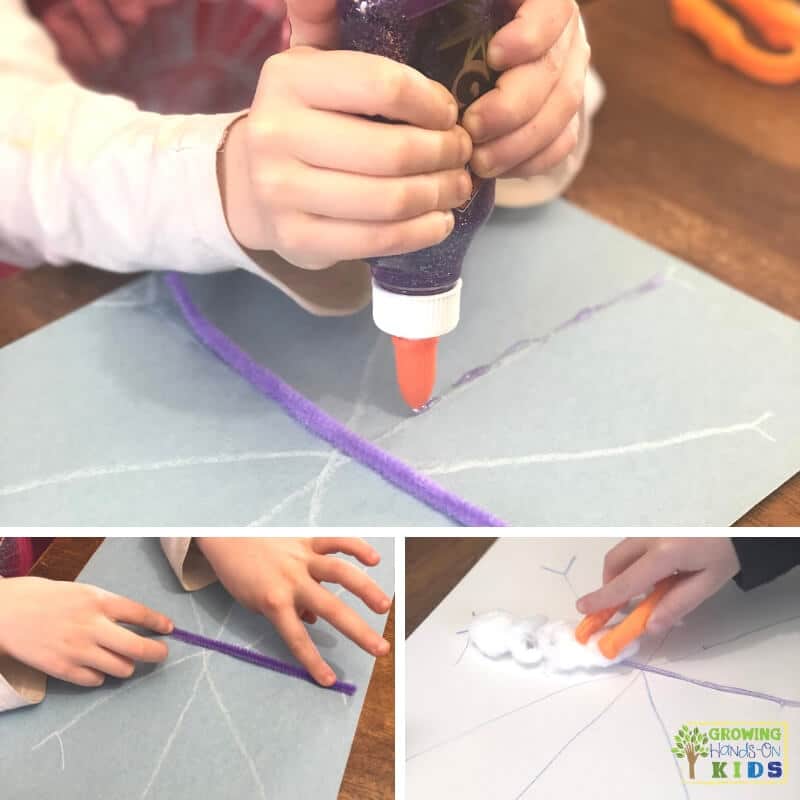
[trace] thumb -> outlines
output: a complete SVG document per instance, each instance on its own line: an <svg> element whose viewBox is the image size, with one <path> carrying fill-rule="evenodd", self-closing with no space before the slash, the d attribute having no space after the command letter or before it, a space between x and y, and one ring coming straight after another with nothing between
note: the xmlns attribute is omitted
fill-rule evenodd
<svg viewBox="0 0 800 800"><path fill-rule="evenodd" d="M291 31L291 46L307 46L323 49L333 49L337 46L339 38L339 22L337 4L336 0L287 0L287 14L289 19Z"/></svg>

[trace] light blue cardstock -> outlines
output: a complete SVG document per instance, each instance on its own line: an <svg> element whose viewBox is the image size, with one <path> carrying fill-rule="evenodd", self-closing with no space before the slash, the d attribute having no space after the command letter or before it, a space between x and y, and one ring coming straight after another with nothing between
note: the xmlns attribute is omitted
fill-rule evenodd
<svg viewBox="0 0 800 800"><path fill-rule="evenodd" d="M374 327L369 310L341 319L313 318L265 282L243 272L187 279L195 303L239 345L337 418L472 502L513 524L730 524L800 469L800 323L562 201L538 210L498 211L476 239L465 265L461 325L440 342L437 405L414 417L396 390L391 343ZM317 524L340 525L445 524L447 520L313 437L195 341L157 274L128 286L0 351L1 419L0 520L7 524ZM459 385L465 374L480 376Z"/></svg>
<svg viewBox="0 0 800 800"><path fill-rule="evenodd" d="M100 689L85 689L50 679L46 699L39 705L0 714L0 795L5 800L190 800L201 798L234 798L264 800L337 797L375 660L321 619L308 629L317 647L339 676L359 687L351 697L168 638L170 656L161 666L140 665L130 680L108 679ZM79 580L136 599L170 616L178 627L253 649L291 663L293 656L268 621L236 604L219 583L193 594L183 591L154 539L107 539L82 572ZM383 558L369 573L391 597L394 573L393 539L370 539ZM372 613L357 599L342 591L339 598L357 610L375 630L383 631L386 616Z"/></svg>

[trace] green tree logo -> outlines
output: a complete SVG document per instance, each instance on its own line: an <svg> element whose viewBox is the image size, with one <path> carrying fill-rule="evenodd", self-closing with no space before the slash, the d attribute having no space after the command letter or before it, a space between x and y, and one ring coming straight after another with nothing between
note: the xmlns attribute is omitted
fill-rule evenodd
<svg viewBox="0 0 800 800"><path fill-rule="evenodd" d="M708 736L702 732L696 727L691 731L687 725L683 725L679 732L674 737L675 745L672 749L672 753L678 758L687 758L689 766L689 776L690 780L695 780L695 767L697 760L701 757L708 757Z"/></svg>

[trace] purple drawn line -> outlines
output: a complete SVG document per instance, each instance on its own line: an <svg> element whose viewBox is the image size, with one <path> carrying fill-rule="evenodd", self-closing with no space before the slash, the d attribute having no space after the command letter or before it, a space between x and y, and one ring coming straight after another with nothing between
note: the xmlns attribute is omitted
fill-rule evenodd
<svg viewBox="0 0 800 800"><path fill-rule="evenodd" d="M712 649L719 646L737 641L749 635L769 629L776 626L800 619L800 615L796 615L785 619L744 632L725 640L708 645L702 645L701 648L704 651Z"/></svg>
<svg viewBox="0 0 800 800"><path fill-rule="evenodd" d="M635 669L678 680L715 691L750 697L775 703L783 707L800 708L800 700L793 700L762 692L717 683L689 677L679 673L648 664L644 664L627 659L619 663Z"/></svg>
<svg viewBox="0 0 800 800"><path fill-rule="evenodd" d="M515 708L509 710L482 722L449 738L436 743L407 757L406 761L410 761L435 750L439 749L463 738L483 728L538 704L558 695L588 684L620 677L618 673L600 677L593 678L566 686L535 699Z"/></svg>
<svg viewBox="0 0 800 800"><path fill-rule="evenodd" d="M467 651L471 642L471 640L468 635L464 647L456 661L454 665L458 665L460 663Z"/></svg>
<svg viewBox="0 0 800 800"><path fill-rule="evenodd" d="M175 273L167 273L165 280L187 323L197 338L226 364L239 374L264 396L278 403L286 413L318 438L324 440L344 454L365 466L401 490L462 525L485 527L503 527L506 523L490 513L459 497L415 470L409 465L351 431L265 367L255 361L205 318L193 302L180 276Z"/></svg>
<svg viewBox="0 0 800 800"><path fill-rule="evenodd" d="M566 321L562 322L544 334L519 340L508 347L493 361L473 368L462 375L446 390L440 396L435 396L417 412L422 413L429 410L452 391L481 378L501 367L508 358L536 345L543 345L553 337L572 327L590 320L599 314L616 305L649 293L663 287L666 283L666 276L662 273L658 273L643 283L619 293L606 301L582 308Z"/></svg>
<svg viewBox="0 0 800 800"><path fill-rule="evenodd" d="M596 716L574 734L552 757L523 789L520 793L515 796L514 800L520 800L540 778L571 745L585 732L603 717L616 703L634 684L640 676L637 674Z"/></svg>
<svg viewBox="0 0 800 800"><path fill-rule="evenodd" d="M270 657L252 650L196 634L176 627L169 636L190 645L216 651L224 654L285 675L308 682L319 688L335 691L351 696L355 693L357 688L354 684L338 680L329 687L319 685L306 670L291 664Z"/></svg>
<svg viewBox="0 0 800 800"><path fill-rule="evenodd" d="M666 739L668 746L672 747L672 742L669 733L663 720L656 706L647 675L643 673L643 678L650 705ZM678 777L679 781L683 789L684 797L689 800L688 786L684 782L683 778L677 758L673 754L672 758Z"/></svg>

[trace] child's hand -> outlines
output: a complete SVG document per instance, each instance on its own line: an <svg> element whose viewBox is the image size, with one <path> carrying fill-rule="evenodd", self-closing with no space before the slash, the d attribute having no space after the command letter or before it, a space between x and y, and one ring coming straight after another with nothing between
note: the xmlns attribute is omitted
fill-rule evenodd
<svg viewBox="0 0 800 800"><path fill-rule="evenodd" d="M293 264L310 269L326 268L341 261L413 251L436 244L447 237L455 224L451 209L463 204L471 195L471 181L465 169L473 148L468 134L457 125L457 105L445 87L390 59L358 52L323 51L305 47L296 47L267 59L249 115L232 126L223 155L221 185L227 221L233 235L245 249L274 251ZM371 120L368 116L381 116L403 125Z"/></svg>
<svg viewBox="0 0 800 800"><path fill-rule="evenodd" d="M89 585L30 577L0 579L0 652L54 677L83 686L100 686L107 675L122 678L130 677L134 671L134 661L161 662L168 656L166 643L135 634L117 623L131 624L162 634L170 633L174 625L166 617L136 602Z"/></svg>
<svg viewBox="0 0 800 800"><path fill-rule="evenodd" d="M656 582L676 572L687 573L685 577L664 596L649 619L647 629L652 635L665 632L717 591L741 570L738 558L730 538L654 538L638 539L628 538L613 548L605 556L603 572L603 587L579 599L577 605L578 612L589 614L625 604L633 598L648 591Z"/></svg>
<svg viewBox="0 0 800 800"><path fill-rule="evenodd" d="M354 556L365 566L375 566L381 559L371 546L359 539L349 538L280 539L276 538L212 538L197 540L198 546L209 561L222 583L242 605L269 618L296 658L321 685L331 685L336 679L334 672L322 658L303 624L303 619L312 624L320 616L369 653L378 656L388 654L389 644L349 607L319 583L325 582L339 584L358 597L375 613L385 613L392 602L375 582L355 566L330 554L341 552Z"/></svg>
<svg viewBox="0 0 800 800"><path fill-rule="evenodd" d="M502 72L496 87L467 108L463 122L475 145L471 166L481 177L506 177L527 178L544 172L560 163L575 149L578 139L586 73L590 57L590 51L577 4L572 0L512 0L512 5L518 7L515 19L498 31L490 42L488 56L490 67Z"/></svg>

